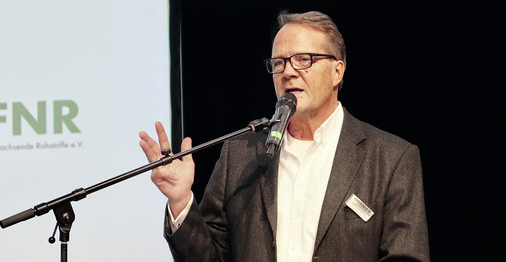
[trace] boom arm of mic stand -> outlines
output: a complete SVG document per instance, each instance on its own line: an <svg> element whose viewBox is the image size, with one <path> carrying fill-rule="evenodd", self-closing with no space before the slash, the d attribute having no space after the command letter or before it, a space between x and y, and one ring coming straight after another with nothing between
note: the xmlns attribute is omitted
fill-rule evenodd
<svg viewBox="0 0 506 262"><path fill-rule="evenodd" d="M81 188L77 189L66 195L62 196L47 203L42 203L32 208L19 213L0 221L0 227L5 228L20 222L27 220L36 216L40 216L47 213L51 210L72 201L78 201L86 197L87 195L140 174L158 167L164 165L170 164L173 160L181 158L186 155L190 154L219 143L236 136L249 132L255 133L269 127L270 121L266 118L260 118L249 123L248 127L239 130L197 146L185 151L169 156L165 156L158 160L146 165L123 174L89 187L85 189Z"/></svg>

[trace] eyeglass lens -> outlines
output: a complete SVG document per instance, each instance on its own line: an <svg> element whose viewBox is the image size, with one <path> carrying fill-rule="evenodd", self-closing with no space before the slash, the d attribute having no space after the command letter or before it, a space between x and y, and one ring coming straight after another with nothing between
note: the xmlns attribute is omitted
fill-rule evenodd
<svg viewBox="0 0 506 262"><path fill-rule="evenodd" d="M290 62L293 68L298 70L303 69L309 68L311 65L312 60L310 54L297 54L288 58L278 58L270 59L268 63L268 70L273 73L276 73L284 71L285 67L286 60L290 60Z"/></svg>

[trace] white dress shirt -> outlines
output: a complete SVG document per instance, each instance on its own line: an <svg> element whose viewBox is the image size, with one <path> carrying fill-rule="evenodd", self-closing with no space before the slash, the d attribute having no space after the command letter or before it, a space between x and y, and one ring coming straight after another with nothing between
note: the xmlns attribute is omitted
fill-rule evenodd
<svg viewBox="0 0 506 262"><path fill-rule="evenodd" d="M338 107L332 114L315 132L313 141L305 141L294 139L287 131L280 152L280 161L278 173L278 200L277 204L278 212L276 237L277 255L277 261L281 262L290 261L311 261L313 253L320 214L336 150L343 119L343 110L340 103Z"/></svg>

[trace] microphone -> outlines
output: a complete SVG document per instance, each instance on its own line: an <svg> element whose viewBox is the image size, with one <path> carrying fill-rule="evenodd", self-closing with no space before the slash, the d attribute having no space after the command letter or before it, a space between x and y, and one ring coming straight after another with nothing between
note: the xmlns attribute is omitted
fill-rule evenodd
<svg viewBox="0 0 506 262"><path fill-rule="evenodd" d="M283 136L286 129L289 121L295 112L296 108L297 101L296 96L289 92L286 92L280 97L275 106L276 108L275 112L270 122L270 131L266 141L267 155L272 158L279 150L281 145Z"/></svg>

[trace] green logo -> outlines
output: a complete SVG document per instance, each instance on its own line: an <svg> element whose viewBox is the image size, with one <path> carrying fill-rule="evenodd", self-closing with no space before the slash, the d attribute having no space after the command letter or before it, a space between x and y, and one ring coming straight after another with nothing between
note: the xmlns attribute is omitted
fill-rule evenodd
<svg viewBox="0 0 506 262"><path fill-rule="evenodd" d="M46 101L38 101L37 104L36 114L31 114L22 102L12 102L12 134L18 136L22 134L21 126L22 120L26 121L36 134L47 134L47 112ZM81 132L72 120L78 115L78 106L73 100L55 100L53 103L53 134L59 134L63 133L63 128L64 124L70 133L79 133ZM2 114L2 110L8 110L8 103L0 103L0 123L7 123L8 116Z"/></svg>

